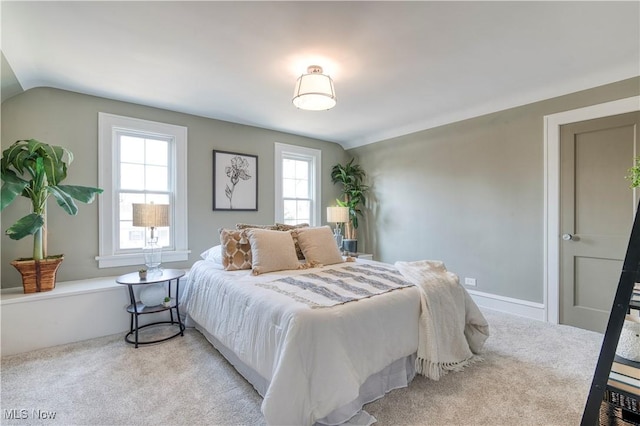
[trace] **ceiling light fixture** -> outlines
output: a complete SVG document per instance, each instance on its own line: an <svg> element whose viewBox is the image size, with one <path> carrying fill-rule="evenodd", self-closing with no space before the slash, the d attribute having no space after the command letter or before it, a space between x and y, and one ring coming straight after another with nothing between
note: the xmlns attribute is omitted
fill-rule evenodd
<svg viewBox="0 0 640 426"><path fill-rule="evenodd" d="M323 74L323 68L316 65L308 66L307 73L300 76L297 80L292 101L295 106L300 109L317 111L322 110L328 110L332 108L336 105L336 97L333 82L330 76Z"/></svg>

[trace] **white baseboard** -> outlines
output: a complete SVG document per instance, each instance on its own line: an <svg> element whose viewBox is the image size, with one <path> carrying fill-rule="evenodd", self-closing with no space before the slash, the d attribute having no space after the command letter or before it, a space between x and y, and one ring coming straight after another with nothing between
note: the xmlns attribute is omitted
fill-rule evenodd
<svg viewBox="0 0 640 426"><path fill-rule="evenodd" d="M544 304L517 299L473 290L466 288L469 293L478 306L498 311L520 316L540 321L545 321L545 311Z"/></svg>

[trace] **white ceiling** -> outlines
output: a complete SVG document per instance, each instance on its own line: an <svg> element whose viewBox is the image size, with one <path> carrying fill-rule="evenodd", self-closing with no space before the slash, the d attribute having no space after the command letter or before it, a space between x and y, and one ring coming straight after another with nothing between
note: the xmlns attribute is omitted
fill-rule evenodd
<svg viewBox="0 0 640 426"><path fill-rule="evenodd" d="M47 86L307 136L338 143L349 148L480 115L640 75L640 2L177 2L2 2L2 50L23 89ZM333 110L319 112L299 111L290 103L295 80L311 64L321 65L334 79L339 104Z"/></svg>

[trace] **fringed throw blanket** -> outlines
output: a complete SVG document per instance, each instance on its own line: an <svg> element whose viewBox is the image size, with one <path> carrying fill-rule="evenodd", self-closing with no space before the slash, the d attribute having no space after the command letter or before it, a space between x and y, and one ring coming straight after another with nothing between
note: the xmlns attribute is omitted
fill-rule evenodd
<svg viewBox="0 0 640 426"><path fill-rule="evenodd" d="M324 308L359 300L398 289L413 286L393 266L349 263L337 265L275 280L269 282L256 284L257 286L283 294L299 302L304 303L313 308Z"/></svg>
<svg viewBox="0 0 640 426"><path fill-rule="evenodd" d="M413 262L396 262L395 265L405 278L417 286L421 294L421 307L416 372L436 381L449 371L460 371L466 366L480 359L473 354L479 352L489 335L488 323L465 289L459 283L458 276L446 270L443 262L425 260Z"/></svg>

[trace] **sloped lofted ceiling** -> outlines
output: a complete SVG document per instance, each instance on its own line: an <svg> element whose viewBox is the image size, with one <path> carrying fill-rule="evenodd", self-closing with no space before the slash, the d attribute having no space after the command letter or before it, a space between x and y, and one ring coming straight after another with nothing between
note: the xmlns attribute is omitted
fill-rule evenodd
<svg viewBox="0 0 640 426"><path fill-rule="evenodd" d="M20 2L2 1L2 51L22 88L51 87L308 136L338 143L349 148L480 115L640 75L640 2L305 2L91 2ZM295 79L311 64L321 65L334 79L339 104L330 111L313 112L297 110L291 102Z"/></svg>

